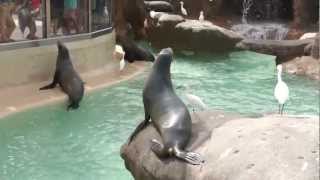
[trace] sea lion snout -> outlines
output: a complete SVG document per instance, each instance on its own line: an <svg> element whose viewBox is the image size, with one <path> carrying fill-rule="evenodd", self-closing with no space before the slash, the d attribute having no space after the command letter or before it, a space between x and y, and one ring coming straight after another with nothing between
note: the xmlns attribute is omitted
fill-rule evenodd
<svg viewBox="0 0 320 180"><path fill-rule="evenodd" d="M59 40L57 42L57 46L59 51L67 51L67 49L65 45Z"/></svg>
<svg viewBox="0 0 320 180"><path fill-rule="evenodd" d="M166 54L173 55L173 51L172 48L168 47L169 48L162 49L159 54L159 55L164 54Z"/></svg>

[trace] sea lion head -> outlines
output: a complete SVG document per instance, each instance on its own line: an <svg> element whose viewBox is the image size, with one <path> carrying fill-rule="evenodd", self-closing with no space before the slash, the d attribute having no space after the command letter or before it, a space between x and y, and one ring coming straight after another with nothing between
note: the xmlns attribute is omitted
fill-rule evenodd
<svg viewBox="0 0 320 180"><path fill-rule="evenodd" d="M168 54L172 56L173 54L173 52L172 48L168 47L169 48L162 49L159 54L159 55L164 54Z"/></svg>
<svg viewBox="0 0 320 180"><path fill-rule="evenodd" d="M69 52L65 45L60 41L57 41L58 52L58 56L62 58L63 59L69 58Z"/></svg>
<svg viewBox="0 0 320 180"><path fill-rule="evenodd" d="M170 48L164 48L166 49L162 49L158 55L156 60L154 64L154 67L161 71L166 71L168 74L170 71L170 67L171 63L173 60L173 50Z"/></svg>

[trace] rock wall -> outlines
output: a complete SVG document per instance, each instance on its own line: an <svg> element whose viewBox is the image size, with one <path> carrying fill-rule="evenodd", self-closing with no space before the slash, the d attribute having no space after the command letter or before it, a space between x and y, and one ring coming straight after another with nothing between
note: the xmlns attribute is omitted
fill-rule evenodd
<svg viewBox="0 0 320 180"><path fill-rule="evenodd" d="M279 20L279 19L291 21L294 20L295 24L299 26L310 23L314 23L319 21L319 0L260 0L258 1L253 1L253 4L249 12L249 19L254 20ZM184 0L186 9L189 10L191 16L195 17L199 16L199 12L204 9L206 16L214 18L214 16L219 15L231 15L242 16L242 4L243 0L214 0L211 2L207 0L188 0Z"/></svg>
<svg viewBox="0 0 320 180"><path fill-rule="evenodd" d="M293 6L294 12L294 24L297 26L301 26L306 25L310 23L314 23L319 22L319 1L317 0L294 0L294 8Z"/></svg>
<svg viewBox="0 0 320 180"><path fill-rule="evenodd" d="M132 30L134 34L136 39L140 39L144 37L145 37L146 33L144 27L144 23L146 16L145 6L143 0L115 0L114 2L113 19L114 23L114 27L116 30L116 34L119 35L127 35L127 34L130 29Z"/></svg>

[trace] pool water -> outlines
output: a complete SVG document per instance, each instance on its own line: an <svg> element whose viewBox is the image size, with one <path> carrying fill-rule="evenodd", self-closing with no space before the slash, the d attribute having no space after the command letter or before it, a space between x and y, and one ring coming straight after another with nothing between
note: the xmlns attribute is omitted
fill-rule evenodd
<svg viewBox="0 0 320 180"><path fill-rule="evenodd" d="M68 180L129 180L133 179L129 172L125 170L124 164L119 155L120 147L126 140L137 124L144 116L141 95L144 81L147 73L134 79L85 96L78 111L66 112L66 102L34 109L19 113L0 120L0 180L55 180L59 179ZM177 93L183 98L186 93L191 93L201 97L210 109L219 109L231 112L236 112L250 116L260 114L277 112L278 106L273 96L273 91L276 81L276 73L273 61L274 57L248 52L234 52L229 54L217 55L203 54L191 56L177 54L172 69L172 76ZM319 99L318 84L303 77L284 75L284 80L290 88L290 99L285 108L286 113L292 114L319 115Z"/></svg>

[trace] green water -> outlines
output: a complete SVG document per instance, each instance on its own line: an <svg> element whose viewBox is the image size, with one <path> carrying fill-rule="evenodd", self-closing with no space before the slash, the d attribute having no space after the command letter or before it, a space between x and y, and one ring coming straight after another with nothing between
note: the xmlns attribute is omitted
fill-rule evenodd
<svg viewBox="0 0 320 180"><path fill-rule="evenodd" d="M144 117L141 94L145 75L137 78L94 93L86 96L78 111L66 112L66 104L62 103L43 107L16 114L0 120L0 180L56 180L60 179L67 180L132 180L131 174L127 172L119 155L120 147L125 141L136 125ZM236 52L223 55L206 55L190 56L176 55L176 61L172 67L172 77L178 93L181 97L187 92L197 95L211 108L251 115L274 112L278 110L273 95L273 89L275 85L275 68L273 62L273 57L247 52ZM301 77L283 75L290 89L290 99L285 109L288 114L298 114L315 115L319 114L319 95L317 83Z"/></svg>

